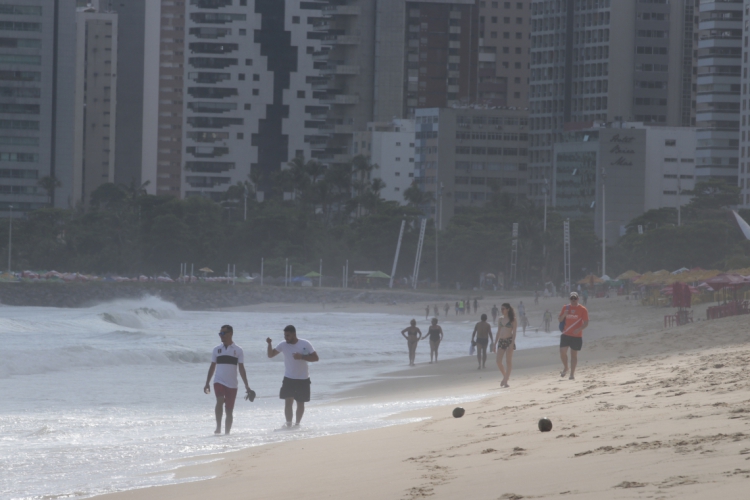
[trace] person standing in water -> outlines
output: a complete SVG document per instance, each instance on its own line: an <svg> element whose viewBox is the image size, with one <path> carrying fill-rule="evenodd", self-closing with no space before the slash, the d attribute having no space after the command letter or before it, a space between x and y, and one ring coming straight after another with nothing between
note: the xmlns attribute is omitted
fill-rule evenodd
<svg viewBox="0 0 750 500"><path fill-rule="evenodd" d="M410 322L410 326L401 331L402 336L406 338L408 347L409 355L409 366L415 366L415 357L416 349L418 341L422 339L422 333L416 325L416 322L413 318Z"/></svg>
<svg viewBox="0 0 750 500"><path fill-rule="evenodd" d="M438 306L436 303L433 308L435 317L439 316L439 311Z"/></svg>
<svg viewBox="0 0 750 500"><path fill-rule="evenodd" d="M547 308L544 313L543 317L545 328L545 332L549 333L551 329L550 328L552 317L552 313Z"/></svg>
<svg viewBox="0 0 750 500"><path fill-rule="evenodd" d="M570 347L570 374L569 379L574 381L574 376L577 364L577 354L582 348L582 335L584 330L589 324L588 312L585 306L578 303L579 296L575 291L570 294L570 304L563 307L559 316L558 320L565 323L560 342L560 354L563 365L563 370L559 376L565 377L568 372L568 350Z"/></svg>
<svg viewBox="0 0 750 500"><path fill-rule="evenodd" d="M425 320L427 320L429 316L430 308L428 304L425 309Z"/></svg>
<svg viewBox="0 0 750 500"><path fill-rule="evenodd" d="M480 318L482 320L476 324L472 336L472 343L474 343L476 335L476 341L478 369L482 369L486 367L487 349L490 344L494 344L491 328L491 326L487 321L487 314L482 314Z"/></svg>
<svg viewBox="0 0 750 500"><path fill-rule="evenodd" d="M448 312L449 314L450 307L449 303L446 302L444 306L444 312L446 317L448 317Z"/></svg>
<svg viewBox="0 0 750 500"><path fill-rule="evenodd" d="M493 324L495 324L497 320L497 316L499 311L496 305L493 305L491 312L493 321Z"/></svg>
<svg viewBox="0 0 750 500"><path fill-rule="evenodd" d="M496 337L497 338L496 357L497 365L503 376L501 387L509 387L508 382L512 368L512 356L515 349L515 343L517 331L517 320L515 312L509 303L503 303L501 307L502 316L499 320L499 325ZM506 360L506 364L503 367L503 356Z"/></svg>
<svg viewBox="0 0 750 500"><path fill-rule="evenodd" d="M304 414L305 403L310 401L310 382L308 362L318 362L319 358L317 353L309 341L297 338L296 329L293 325L289 325L284 328L284 336L285 340L281 342L273 349L271 337L266 339L267 345L267 358L272 358L283 352L284 356L285 373L278 398L285 400L285 407L286 427L292 427L293 409L293 402L297 401L296 420L295 425L299 425Z"/></svg>
<svg viewBox="0 0 750 500"><path fill-rule="evenodd" d="M428 331L430 348L430 363L433 363L433 355L435 364L438 360L438 351L439 345L443 338L443 332L442 328L438 324L438 318L433 318L430 326Z"/></svg>
<svg viewBox="0 0 750 500"><path fill-rule="evenodd" d="M475 298L473 302L474 311L475 313L478 312L478 300Z"/></svg>
<svg viewBox="0 0 750 500"><path fill-rule="evenodd" d="M520 316L520 320L522 329L522 333L525 337L526 328L527 328L529 323L528 320L527 316L524 314Z"/></svg>
<svg viewBox="0 0 750 500"><path fill-rule="evenodd" d="M225 434L230 434L233 421L233 410L238 390L238 382L237 375L238 371L244 383L247 392L251 393L244 365L244 352L242 348L233 342L233 327L229 325L222 325L219 334L221 343L213 349L212 360L204 389L205 394L210 394L210 382L215 373L214 384L214 391L216 398L215 414L216 420L216 427L215 434L220 434L223 411L226 407Z"/></svg>

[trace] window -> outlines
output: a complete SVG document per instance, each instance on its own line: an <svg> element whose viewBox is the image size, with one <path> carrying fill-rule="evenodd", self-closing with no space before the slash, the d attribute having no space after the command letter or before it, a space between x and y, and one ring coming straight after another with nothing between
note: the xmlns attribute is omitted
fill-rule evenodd
<svg viewBox="0 0 750 500"><path fill-rule="evenodd" d="M253 60L251 59L246 59L245 61L245 65L248 66L252 66L253 64Z"/></svg>
<svg viewBox="0 0 750 500"><path fill-rule="evenodd" d="M665 146L676 146L676 140L672 139L666 139L665 142Z"/></svg>
<svg viewBox="0 0 750 500"><path fill-rule="evenodd" d="M297 98L305 98L306 96L306 92L304 91L297 91Z"/></svg>
<svg viewBox="0 0 750 500"><path fill-rule="evenodd" d="M244 133L237 133L236 135L237 139L244 139Z"/></svg>
<svg viewBox="0 0 750 500"><path fill-rule="evenodd" d="M254 96L258 96L259 94L259 89L253 89L252 91L252 95Z"/></svg>
<svg viewBox="0 0 750 500"><path fill-rule="evenodd" d="M493 24L497 24L498 20L498 17L497 16L493 16L491 17L491 21Z"/></svg>
<svg viewBox="0 0 750 500"><path fill-rule="evenodd" d="M243 81L245 80L245 74L238 74L238 80Z"/></svg>
<svg viewBox="0 0 750 500"><path fill-rule="evenodd" d="M300 16L293 16L292 19L292 24L300 24Z"/></svg>
<svg viewBox="0 0 750 500"><path fill-rule="evenodd" d="M244 103L244 109L247 110L251 110L251 105L250 103L246 103L245 105Z"/></svg>
<svg viewBox="0 0 750 500"><path fill-rule="evenodd" d="M239 35L244 36L246 35L246 29L239 29Z"/></svg>
<svg viewBox="0 0 750 500"><path fill-rule="evenodd" d="M522 39L523 37L523 33L521 32L516 32L515 37L517 39Z"/></svg>

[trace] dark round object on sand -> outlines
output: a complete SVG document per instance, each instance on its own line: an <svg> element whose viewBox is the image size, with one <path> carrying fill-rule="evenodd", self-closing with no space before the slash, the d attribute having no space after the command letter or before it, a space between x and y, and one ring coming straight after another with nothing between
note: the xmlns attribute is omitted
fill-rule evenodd
<svg viewBox="0 0 750 500"><path fill-rule="evenodd" d="M541 418L538 423L538 427L541 432L550 432L552 429L552 423L550 419L546 418Z"/></svg>
<svg viewBox="0 0 750 500"><path fill-rule="evenodd" d="M464 416L465 412L465 410L464 409L460 407L457 407L453 410L452 415L456 418L460 418Z"/></svg>

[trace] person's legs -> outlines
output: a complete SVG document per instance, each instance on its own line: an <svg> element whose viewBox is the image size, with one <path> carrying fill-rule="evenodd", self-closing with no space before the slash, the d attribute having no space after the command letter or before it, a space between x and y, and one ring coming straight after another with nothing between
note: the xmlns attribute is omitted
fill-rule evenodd
<svg viewBox="0 0 750 500"><path fill-rule="evenodd" d="M297 401L296 420L296 424L299 425L304 414L305 408L305 403L302 401Z"/></svg>
<svg viewBox="0 0 750 500"><path fill-rule="evenodd" d="M231 429L233 422L233 408L228 408L226 409L225 430L225 434L230 434Z"/></svg>
<svg viewBox="0 0 750 500"><path fill-rule="evenodd" d="M291 397L285 399L285 413L286 421L287 423L291 423L293 418L293 405L294 399L295 398Z"/></svg>
<svg viewBox="0 0 750 500"><path fill-rule="evenodd" d="M498 348L497 350L496 357L496 362L499 370L503 376L503 380L505 380L506 376L506 371L503 365L503 358L505 355L506 351Z"/></svg>
<svg viewBox="0 0 750 500"><path fill-rule="evenodd" d="M569 377L572 381L574 378L574 374L576 369L577 363L577 357L578 351L571 349L571 364L570 377Z"/></svg>
<svg viewBox="0 0 750 500"><path fill-rule="evenodd" d="M223 395L216 395L216 399L215 414L217 426L216 427L215 434L221 434L221 425L223 413L223 408L225 399Z"/></svg>
<svg viewBox="0 0 750 500"><path fill-rule="evenodd" d="M508 381L511 375L512 367L512 359L514 348L512 344L506 351L506 368L504 376L504 386L509 388Z"/></svg>
<svg viewBox="0 0 750 500"><path fill-rule="evenodd" d="M476 344L476 352L478 364L478 369L481 369L482 357L482 347L481 345L478 341Z"/></svg>
<svg viewBox="0 0 750 500"><path fill-rule="evenodd" d="M481 348L482 357L481 362L481 367L484 368L486 367L487 351L487 345L482 345Z"/></svg>
<svg viewBox="0 0 750 500"><path fill-rule="evenodd" d="M563 377L567 374L568 370L568 357L567 355L568 351L568 347L561 347L560 350L561 361L562 361L564 369L561 373L561 377Z"/></svg>

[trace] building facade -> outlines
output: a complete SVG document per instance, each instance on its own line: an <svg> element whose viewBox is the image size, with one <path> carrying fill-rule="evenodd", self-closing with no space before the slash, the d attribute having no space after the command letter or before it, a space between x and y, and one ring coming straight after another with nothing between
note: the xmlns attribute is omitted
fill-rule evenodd
<svg viewBox="0 0 750 500"><path fill-rule="evenodd" d="M746 22L750 20L750 0L745 0L743 6L743 16L742 41L741 98L742 104L740 126L739 168L738 173L738 183L741 190L741 205L744 207L750 207L750 93L750 78L748 75L750 72L750 63L748 63L750 48L750 23Z"/></svg>
<svg viewBox="0 0 750 500"><path fill-rule="evenodd" d="M476 102L481 105L506 106L524 109L528 107L529 92L530 24L531 4L530 0L512 1L481 0L479 3L480 43L478 59L478 88Z"/></svg>
<svg viewBox="0 0 750 500"><path fill-rule="evenodd" d="M385 201L394 201L405 205L404 193L412 184L414 180L415 154L415 119L396 119L389 123L368 123L366 131L355 133L352 148L352 155L362 155L368 158L369 163L379 166L371 172L371 178L380 178L385 185L380 194Z"/></svg>
<svg viewBox="0 0 750 500"><path fill-rule="evenodd" d="M434 201L424 208L430 214L437 217L437 223L442 229L458 209L463 207L482 206L496 194L509 196L516 200L525 199L528 150L528 112L524 110L498 109L475 107L456 108L428 108L416 110L415 179L422 190L433 194Z"/></svg>
<svg viewBox="0 0 750 500"><path fill-rule="evenodd" d="M89 204L91 193L104 183L115 181L115 174L117 95L118 16L114 12L98 12L96 8L86 8L76 13L77 34L76 45L75 131L73 203Z"/></svg>
<svg viewBox="0 0 750 500"><path fill-rule="evenodd" d="M76 4L74 0L26 0L22 1L3 1L0 5L0 211L7 214L12 206L14 213L26 212L51 205L62 208L68 208L73 202L73 122L75 63L75 22ZM60 186L47 192L38 183L46 177L58 179Z"/></svg>
<svg viewBox="0 0 750 500"><path fill-rule="evenodd" d="M554 188L551 199L552 204L564 217L593 219L596 235L601 238L603 225L606 219L606 240L609 245L615 244L618 238L625 233L625 227L632 219L651 209L683 206L691 200L685 192L694 189L697 170L695 161L696 143L696 129L692 127L672 127L650 126L639 123L621 123L590 124L565 133L564 140L554 145Z"/></svg>
<svg viewBox="0 0 750 500"><path fill-rule="evenodd" d="M739 166L740 110L743 21L742 16L743 0L729 0L718 2L701 2L698 46L697 109L698 145L696 153L698 176L702 179L723 179L734 185L737 183Z"/></svg>
<svg viewBox="0 0 750 500"><path fill-rule="evenodd" d="M539 203L544 199L546 183L552 176L552 156L554 144L562 140L565 124L574 122L630 120L665 126L693 126L694 87L696 0L676 0L669 2L646 2L634 0L604 0L592 2L539 1L533 0L531 16L531 59L530 94L531 134L529 182L531 198Z"/></svg>

